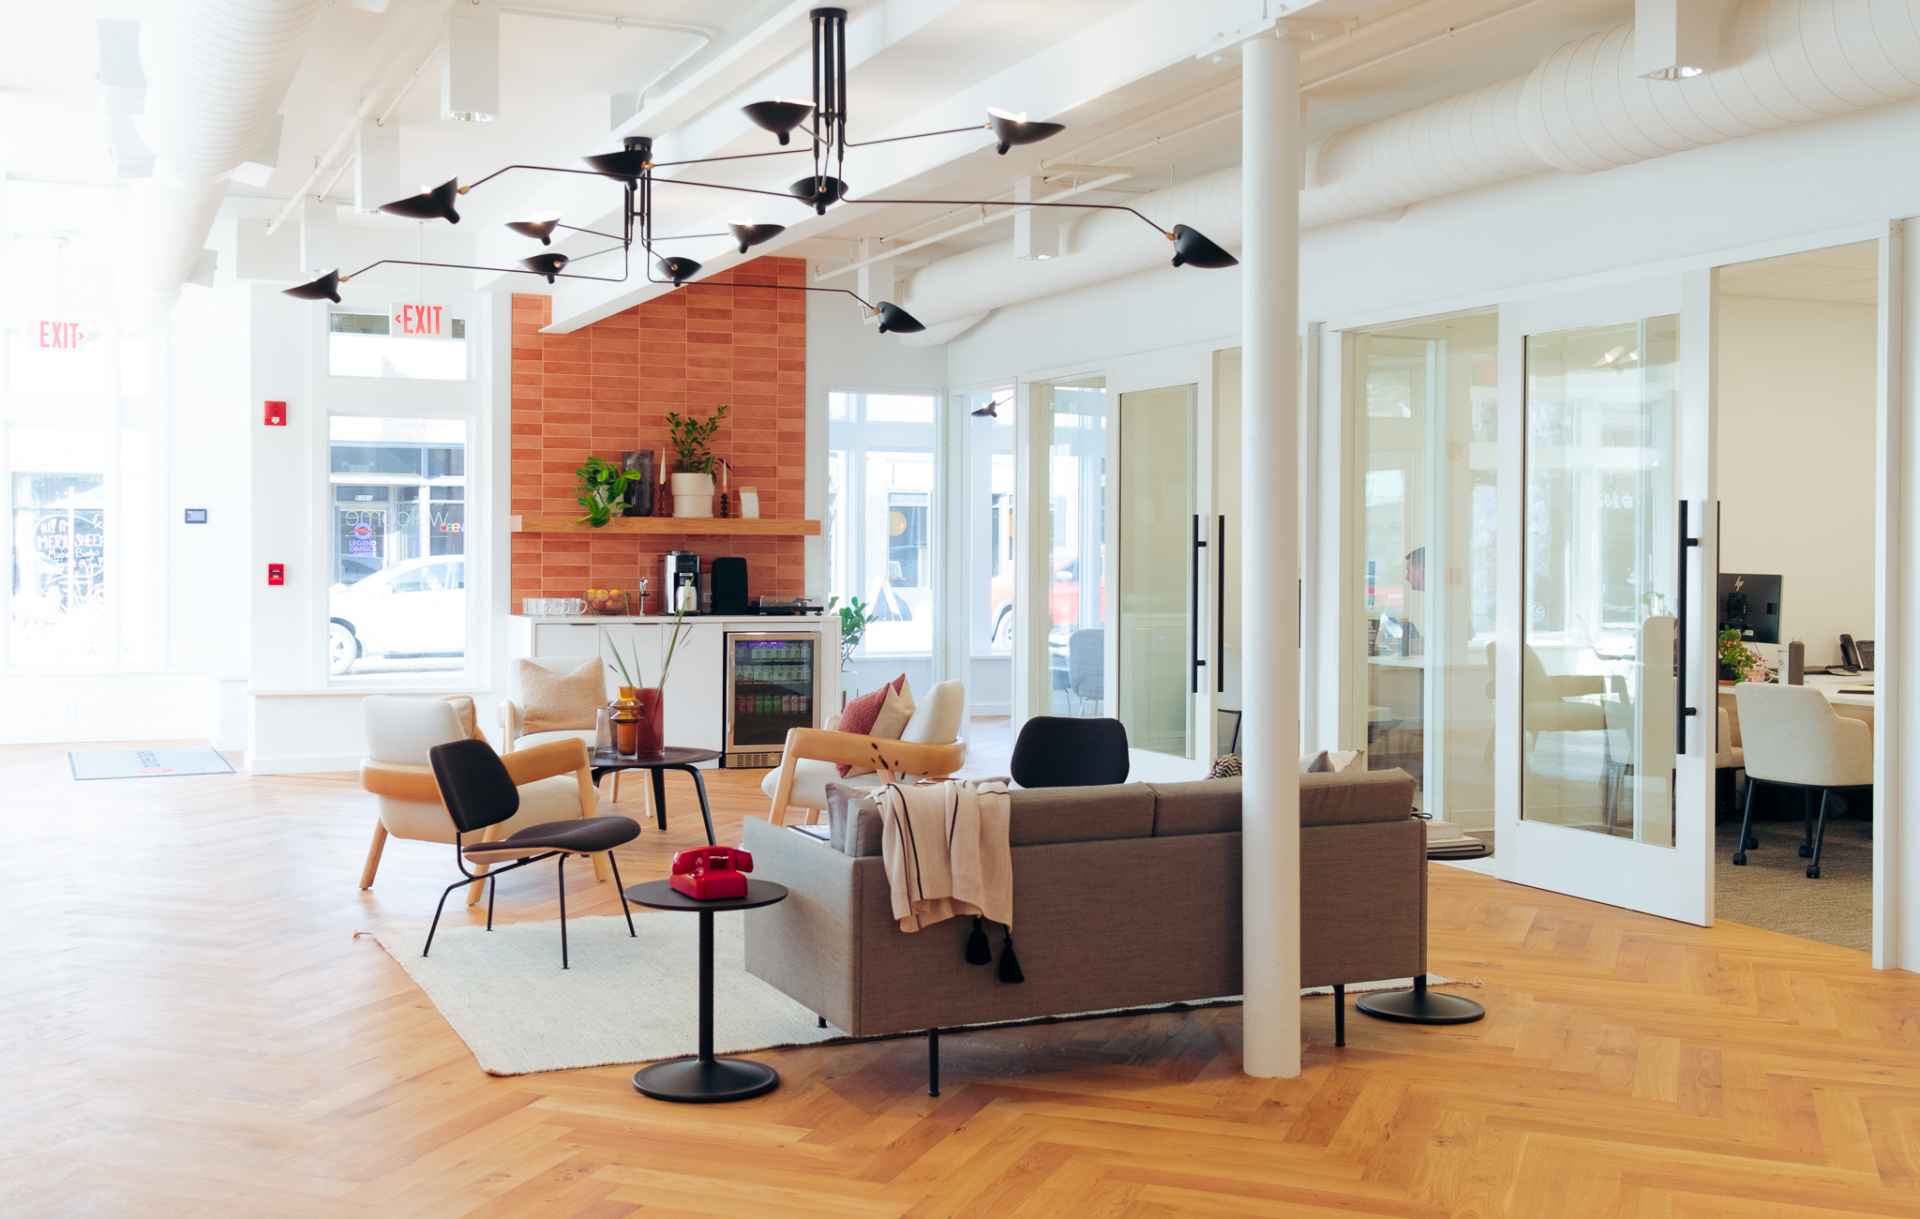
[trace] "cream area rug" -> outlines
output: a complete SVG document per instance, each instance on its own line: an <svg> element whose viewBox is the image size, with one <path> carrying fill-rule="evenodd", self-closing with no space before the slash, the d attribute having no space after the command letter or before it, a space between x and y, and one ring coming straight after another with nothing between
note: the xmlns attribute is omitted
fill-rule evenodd
<svg viewBox="0 0 1920 1219"><path fill-rule="evenodd" d="M636 939L629 937L624 919L617 915L576 918L568 922L570 969L560 969L559 929L553 920L499 925L491 933L479 926L442 927L430 957L420 957L425 928L377 930L374 937L412 977L490 1075L517 1075L692 1056L698 1049L698 919L679 915L635 914ZM819 1027L816 1014L744 970L744 912L715 914L714 1045L720 1055L852 1039L837 1029ZM1347 987L1349 993L1409 987L1410 978ZM1239 996L1225 996L1185 1006L1237 1004ZM1449 981L1429 973L1430 986ZM1302 994L1331 994L1320 987Z"/></svg>

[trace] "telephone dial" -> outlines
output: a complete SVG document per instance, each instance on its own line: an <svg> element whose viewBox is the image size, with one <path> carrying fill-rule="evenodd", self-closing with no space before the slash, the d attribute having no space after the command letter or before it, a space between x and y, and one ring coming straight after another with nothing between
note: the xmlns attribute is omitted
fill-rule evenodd
<svg viewBox="0 0 1920 1219"><path fill-rule="evenodd" d="M710 901L745 897L749 888L744 873L754 870L751 854L743 849L714 846L678 852L672 859L670 883L672 888L696 900Z"/></svg>

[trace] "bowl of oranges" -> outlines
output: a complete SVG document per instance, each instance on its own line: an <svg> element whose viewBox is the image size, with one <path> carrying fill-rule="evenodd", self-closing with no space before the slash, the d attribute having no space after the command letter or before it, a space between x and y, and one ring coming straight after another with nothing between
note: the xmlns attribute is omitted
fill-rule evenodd
<svg viewBox="0 0 1920 1219"><path fill-rule="evenodd" d="M588 589L586 597L586 612L591 615L604 616L628 616L632 613L631 604L631 593L626 590L615 588L613 589Z"/></svg>

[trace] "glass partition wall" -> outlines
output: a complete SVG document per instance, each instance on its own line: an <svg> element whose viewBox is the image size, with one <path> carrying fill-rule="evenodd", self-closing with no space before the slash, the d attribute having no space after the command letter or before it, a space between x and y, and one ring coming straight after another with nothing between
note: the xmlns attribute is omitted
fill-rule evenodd
<svg viewBox="0 0 1920 1219"><path fill-rule="evenodd" d="M1355 567L1356 647L1350 663L1351 742L1365 748L1368 769L1402 768L1417 779L1416 807L1471 832L1490 833L1494 822L1492 672L1497 541L1497 314L1488 313L1350 334L1348 348L1355 443Z"/></svg>
<svg viewBox="0 0 1920 1219"><path fill-rule="evenodd" d="M1065 716L1107 716L1104 630L1106 602L1105 553L1106 519L1107 397L1104 377L1034 384L1031 401L1044 420L1048 530L1046 638L1051 714Z"/></svg>

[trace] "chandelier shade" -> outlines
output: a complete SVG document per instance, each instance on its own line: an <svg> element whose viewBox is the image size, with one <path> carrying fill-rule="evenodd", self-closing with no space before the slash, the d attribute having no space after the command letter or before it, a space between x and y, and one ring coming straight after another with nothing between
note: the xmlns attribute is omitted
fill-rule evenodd
<svg viewBox="0 0 1920 1219"><path fill-rule="evenodd" d="M808 119L815 109L811 103L776 99L771 101L755 102L742 107L742 111L753 123L777 136L779 144L786 146L790 141L790 133Z"/></svg>
<svg viewBox="0 0 1920 1219"><path fill-rule="evenodd" d="M796 198L815 207L816 211L823 214L827 206L842 199L849 189L847 183L836 177L823 174L800 179L790 185L789 192Z"/></svg>
<svg viewBox="0 0 1920 1219"><path fill-rule="evenodd" d="M549 212L506 223L506 227L520 235L540 240L543 245L550 245L552 232L558 224L561 214L557 212Z"/></svg>
<svg viewBox="0 0 1920 1219"><path fill-rule="evenodd" d="M1065 124L1029 121L1022 115L1014 115L996 108L988 108L988 126L992 129L998 141L997 152L1002 155L1006 154L1012 146L1032 144L1052 137L1065 129Z"/></svg>
<svg viewBox="0 0 1920 1219"><path fill-rule="evenodd" d="M652 166L652 141L650 137L633 136L625 138L623 149L618 152L596 155L583 158L593 170L606 176L630 182L637 180Z"/></svg>
<svg viewBox="0 0 1920 1219"><path fill-rule="evenodd" d="M1216 269L1237 265L1238 260L1198 231L1184 225L1175 225L1173 233L1176 248L1171 264L1176 267L1187 265L1203 268Z"/></svg>
<svg viewBox="0 0 1920 1219"><path fill-rule="evenodd" d="M553 283L557 274L563 270L570 260L567 255L557 252L545 252L520 260L522 265L535 273L544 275L549 283Z"/></svg>
<svg viewBox="0 0 1920 1219"><path fill-rule="evenodd" d="M314 280L296 287L283 290L283 294L303 300L328 300L334 303L340 303L339 286L342 279L337 269Z"/></svg>
<svg viewBox="0 0 1920 1219"><path fill-rule="evenodd" d="M386 213L418 220L444 219L453 224L459 223L460 218L454 206L460 193L457 179L451 179L439 186L412 196L381 205L379 210Z"/></svg>
<svg viewBox="0 0 1920 1219"><path fill-rule="evenodd" d="M914 333L924 331L925 325L897 305L890 302L883 301L878 304L876 311L879 318L879 333Z"/></svg>
<svg viewBox="0 0 1920 1219"><path fill-rule="evenodd" d="M729 223L728 227L738 245L739 252L744 255L750 247L758 245L770 240L785 231L785 226L773 224Z"/></svg>
<svg viewBox="0 0 1920 1219"><path fill-rule="evenodd" d="M699 274L702 264L689 258L671 256L659 259L655 265L658 272L677 286Z"/></svg>

